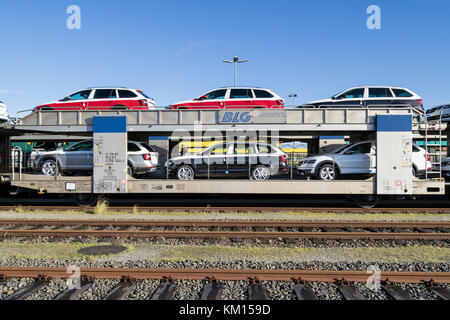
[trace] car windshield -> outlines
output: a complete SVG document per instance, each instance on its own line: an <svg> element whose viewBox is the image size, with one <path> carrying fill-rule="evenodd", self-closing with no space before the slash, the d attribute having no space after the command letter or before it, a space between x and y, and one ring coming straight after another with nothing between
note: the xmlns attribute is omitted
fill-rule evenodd
<svg viewBox="0 0 450 320"><path fill-rule="evenodd" d="M331 96L330 98L335 98L347 91L348 90L345 90L341 91L336 94Z"/></svg>
<svg viewBox="0 0 450 320"><path fill-rule="evenodd" d="M224 99L227 91L226 89L222 89L218 90L215 90L207 93L196 99L199 100L211 100L220 99Z"/></svg>

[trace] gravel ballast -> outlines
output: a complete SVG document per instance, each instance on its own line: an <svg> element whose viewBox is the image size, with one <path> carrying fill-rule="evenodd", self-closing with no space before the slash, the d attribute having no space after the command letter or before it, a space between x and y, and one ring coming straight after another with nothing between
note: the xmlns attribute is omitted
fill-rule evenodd
<svg viewBox="0 0 450 320"><path fill-rule="evenodd" d="M278 269L300 270L304 269L321 270L366 270L371 265L364 263L334 263L314 262L296 263L290 262L268 263L242 260L229 262L225 261L212 262L204 261L163 261L157 262L145 261L123 262L113 261L95 262L87 259L82 261L72 261L7 258L0 258L0 264L4 266L41 267L65 267L73 264L82 267L129 268L189 268L252 269L256 270L265 269ZM449 264L416 263L414 264L379 264L378 267L383 271L426 271L449 272ZM177 288L174 294L174 299L181 300L192 300L199 299L206 281L177 281ZM82 300L102 300L120 281L115 279L113 280L95 280L94 284L78 298ZM295 284L291 282L264 282L270 300L289 300L296 299L293 290ZM223 281L222 300L242 300L248 298L247 289L250 283L249 281ZM132 288L127 298L133 300L143 300L152 295L160 284L159 280L137 280L132 284ZM322 300L343 300L344 296L339 292L337 283L310 282L310 285L318 298ZM35 293L28 297L28 299L52 299L67 288L64 279L53 279L45 286ZM397 284L415 299L424 300L433 300L441 299L423 284ZM32 281L32 279L10 279L0 285L0 291L2 299ZM381 300L392 299L382 290L376 292L367 288L365 283L352 283L368 300Z"/></svg>

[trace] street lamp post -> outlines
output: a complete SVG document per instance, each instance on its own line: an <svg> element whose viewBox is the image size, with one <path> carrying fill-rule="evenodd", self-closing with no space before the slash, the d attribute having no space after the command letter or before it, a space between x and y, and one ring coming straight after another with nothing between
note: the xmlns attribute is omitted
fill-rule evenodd
<svg viewBox="0 0 450 320"><path fill-rule="evenodd" d="M228 60L223 60L223 62L228 63L232 63L234 66L234 86L236 86L237 80L237 66L235 66L239 63L244 63L249 61L247 59L243 60L239 60L239 58L234 56L232 61Z"/></svg>
<svg viewBox="0 0 450 320"><path fill-rule="evenodd" d="M292 104L294 107L295 103L295 98L299 96L296 94L289 94L288 97L292 98Z"/></svg>

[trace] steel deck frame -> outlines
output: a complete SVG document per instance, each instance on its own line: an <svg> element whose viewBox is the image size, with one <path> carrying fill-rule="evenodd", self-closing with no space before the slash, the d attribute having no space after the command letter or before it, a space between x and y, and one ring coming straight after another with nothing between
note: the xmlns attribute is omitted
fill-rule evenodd
<svg viewBox="0 0 450 320"><path fill-rule="evenodd" d="M285 112L285 122L269 121L262 123L222 123L219 118L220 110L156 110L134 111L42 111L33 113L19 120L15 128L22 131L62 133L67 134L92 132L93 128L92 124L94 116L126 115L128 132L145 132L157 134L165 134L177 131L208 131L213 130L225 131L229 130L238 131L256 130L261 131L298 132L315 135L327 132L346 133L351 132L376 131L376 115L415 115L412 109L404 108L381 108L335 109L292 109L276 110L276 112ZM414 117L416 130L420 126ZM239 110L251 112L253 110ZM236 111L230 108L231 112Z"/></svg>
<svg viewBox="0 0 450 320"><path fill-rule="evenodd" d="M54 135L92 135L94 116L112 116L123 115L127 116L127 134L146 134L154 136L166 136L176 132L203 132L212 130L216 132L239 131L248 132L252 130L259 132L275 131L278 136L284 135L294 137L304 136L337 135L353 135L376 133L376 115L413 115L413 132L419 133L426 128L411 108L388 108L336 109L284 109L285 116L283 121L267 120L262 123L222 123L219 110L159 110L137 111L42 111L33 113L18 121L14 129L21 133L37 132ZM345 180L329 182L309 180L271 180L263 182L225 179L184 181L155 179L135 179L128 177L127 193L195 193L206 194L210 193L221 194L337 194L360 195L377 195L375 179L363 180ZM10 185L50 193L92 193L93 187L92 177L48 177L32 174L22 174L21 179L12 180ZM412 195L445 195L445 182L437 180L425 180L413 179ZM75 183L75 189L67 190L68 183L73 187Z"/></svg>
<svg viewBox="0 0 450 320"><path fill-rule="evenodd" d="M214 194L326 194L371 195L375 194L376 184L374 179L362 180L340 180L328 182L309 180L272 180L260 182L242 179L205 179L189 181L150 179L135 179L128 176L128 193L137 194L147 193L156 194L165 193ZM45 193L64 193L69 194L92 193L92 177L67 177L63 176L51 177L33 174L22 174L21 179L10 181L13 186L20 187ZM413 182L413 195L427 194L432 195L445 195L445 184L440 181L428 181L416 179ZM67 190L67 185L75 186L74 190Z"/></svg>

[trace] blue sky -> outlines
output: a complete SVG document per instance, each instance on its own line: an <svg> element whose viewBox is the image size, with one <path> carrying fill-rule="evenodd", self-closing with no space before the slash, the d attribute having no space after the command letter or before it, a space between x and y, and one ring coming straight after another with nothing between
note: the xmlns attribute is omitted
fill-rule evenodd
<svg viewBox="0 0 450 320"><path fill-rule="evenodd" d="M238 84L271 88L289 102L288 93L298 93L297 103L328 97L337 92L356 85L395 85L407 87L422 96L426 107L450 101L450 0L398 0L392 1L366 0L282 0L274 1L252 0L204 1L96 0L40 0L3 0L0 4L0 100L6 102L12 115L17 111L61 98L76 90L91 86L104 85L126 86L143 90L160 105L167 105L177 101L193 98L212 88L233 84L233 67L220 61L236 55L250 62L238 66ZM373 4L381 8L382 30L370 30L366 27L367 7ZM74 4L81 8L81 30L66 29L67 7Z"/></svg>

